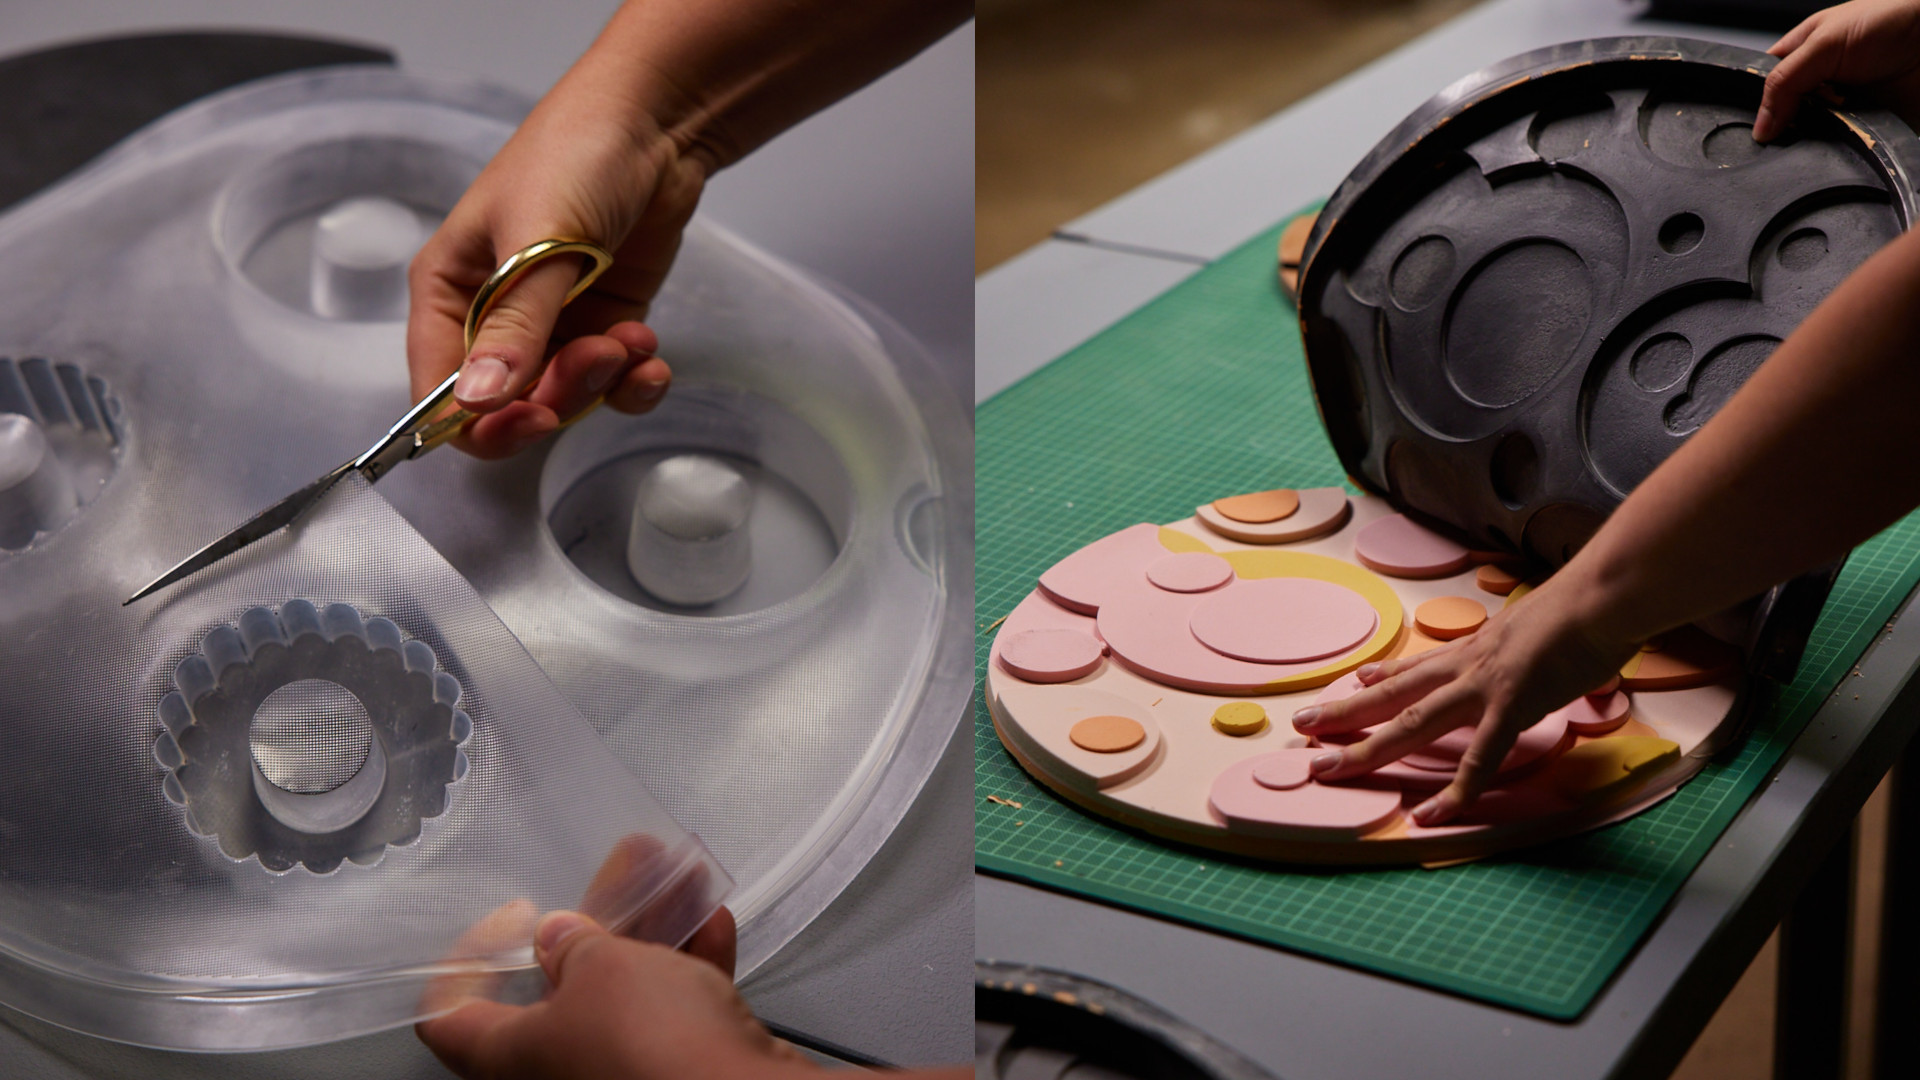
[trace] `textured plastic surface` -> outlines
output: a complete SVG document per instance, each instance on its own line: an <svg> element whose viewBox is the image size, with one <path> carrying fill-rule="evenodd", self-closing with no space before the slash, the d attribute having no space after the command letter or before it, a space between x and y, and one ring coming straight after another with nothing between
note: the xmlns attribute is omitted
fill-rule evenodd
<svg viewBox="0 0 1920 1080"><path fill-rule="evenodd" d="M1749 134L1771 56L1731 46L1672 38L1619 38L1555 46L1501 62L1442 91L1384 138L1331 196L1309 239L1299 295L1308 362L1325 425L1348 473L1401 505L1459 529L1474 547L1526 553L1554 567L1567 561L1619 500L1698 428L1850 270L1912 223L1920 140L1893 114L1808 104L1787 136L1763 147Z"/></svg>
<svg viewBox="0 0 1920 1080"><path fill-rule="evenodd" d="M185 396L212 373L192 351L169 352L149 335L141 357L170 374L156 380L124 367L157 411L128 443L126 465L88 514L38 548L0 560L0 677L8 684L6 752L18 780L0 792L0 816L11 828L9 873L0 886L0 1001L46 1020L120 1041L188 1050L262 1049L311 1043L405 1023L445 1006L426 996L439 975L529 969L532 915L558 907L582 907L657 940L679 942L714 909L728 885L724 874L611 754L470 587L378 496L353 477L295 530L252 547L187 587L124 609L116 597L207 526L197 508L265 497L274 481L234 482L217 465L257 441L234 431L183 438L198 422ZM443 731L415 730L411 750L392 740L378 808L349 820L312 818L293 829L255 789L244 699L253 675L292 664L289 673L348 687L382 726L441 722ZM299 658L336 646L377 665L368 679ZM424 690L424 703L400 709L375 692L380 683ZM267 784L269 797L325 800L353 794L351 779L321 795ZM323 787L331 778L283 771L292 786ZM469 768L457 767L462 735Z"/></svg>
<svg viewBox="0 0 1920 1080"><path fill-rule="evenodd" d="M1661 805L1626 823L1500 860L1441 869L1293 874L1167 846L1085 815L1041 788L1000 747L984 705L976 706L976 859L981 868L1557 1018L1576 1017L1624 959L1920 575L1920 520L1908 519L1854 552L1812 634L1796 678L1757 719L1749 737ZM1198 494L1337 484L1345 472L1316 417L1299 340L1272 268L1277 226L1225 256L1097 337L984 404L979 413L980 544L976 672L983 678L996 620L1030 591L1035 578L1078 547L1139 521L1173 520L1192 513ZM1174 354L1207 356L1171 386L1149 359ZM1222 417L1248 417L1245 423L1194 422Z"/></svg>
<svg viewBox="0 0 1920 1080"><path fill-rule="evenodd" d="M815 916L862 867L910 803L964 710L966 625L971 619L971 433L966 416L917 347L893 325L697 220L650 318L676 371L675 388L659 411L637 419L602 409L546 446L507 463L479 463L445 450L395 470L378 490L474 588L630 770L712 849L739 887L729 901L741 920L741 970L750 971ZM484 87L448 86L381 69L339 69L267 80L203 100L134 136L82 173L0 219L0 243L21 256L22 286L3 304L14 354L80 358L108 375L136 430L149 394L174 416L141 453L194 464L209 494L165 506L138 570L154 570L366 446L407 406L403 323L393 317L323 318L310 311L311 221L346 198L397 199L430 225L507 137L528 102ZM563 550L584 537L558 531L556 508L596 470L685 451L716 454L777 479L782 498L758 484L755 507L812 516L803 576L763 593L756 575L717 608L746 597L758 606L734 613L658 611L590 580ZM623 561L629 514L594 541ZM784 552L756 531L755 571Z"/></svg>

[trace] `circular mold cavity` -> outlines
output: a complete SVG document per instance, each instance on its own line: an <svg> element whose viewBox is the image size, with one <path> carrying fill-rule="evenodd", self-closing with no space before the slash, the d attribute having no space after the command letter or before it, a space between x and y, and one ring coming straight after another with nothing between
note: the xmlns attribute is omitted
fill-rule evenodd
<svg viewBox="0 0 1920 1080"><path fill-rule="evenodd" d="M1521 402L1543 387L1570 361L1585 334L1592 310L1593 284L1587 266L1573 250L1555 241L1535 239L1514 244L1494 253L1476 267L1456 295L1446 324L1442 364L1452 385L1467 401L1490 408L1504 408Z"/></svg>
<svg viewBox="0 0 1920 1080"><path fill-rule="evenodd" d="M101 377L90 376L76 364L34 357L18 360L0 357L0 552L19 552L66 525L97 495L117 468L121 440L122 408Z"/></svg>
<svg viewBox="0 0 1920 1080"><path fill-rule="evenodd" d="M1672 434L1683 435L1696 430L1718 411L1771 354L1780 343L1779 339L1765 335L1755 335L1735 339L1718 346L1709 352L1694 371L1686 391L1670 400L1663 414L1666 427Z"/></svg>
<svg viewBox="0 0 1920 1080"><path fill-rule="evenodd" d="M540 482L540 504L549 532L568 559L597 586L627 602L671 614L701 617L736 615L766 608L800 596L827 572L842 550L852 517L852 484L844 465L825 437L779 405L759 395L698 383L679 385L658 410L637 419L604 410L563 434L549 455ZM750 495L744 522L727 532L749 556L740 584L708 602L688 603L692 596L655 583L658 593L649 589L629 557L636 544L635 521L644 521L641 493L647 479L666 461L691 455L722 466L737 476Z"/></svg>
<svg viewBox="0 0 1920 1080"><path fill-rule="evenodd" d="M1604 137L1612 122L1612 101L1605 97L1596 97L1568 103L1565 107L1542 111L1535 119L1530 135L1530 141L1536 154L1545 161L1557 162L1577 155Z"/></svg>
<svg viewBox="0 0 1920 1080"><path fill-rule="evenodd" d="M1703 220L1697 215L1690 212L1681 212L1670 217L1663 222L1658 232L1658 243L1663 250L1674 255L1684 255L1698 247L1704 237L1705 227Z"/></svg>
<svg viewBox="0 0 1920 1080"><path fill-rule="evenodd" d="M1665 332L1651 336L1636 349L1629 363L1629 378L1641 389L1651 393L1663 391L1675 385L1685 376L1693 357L1692 343L1684 336L1675 332Z"/></svg>
<svg viewBox="0 0 1920 1080"><path fill-rule="evenodd" d="M1414 241L1406 247L1396 259L1389 274L1389 290L1397 306L1410 313L1422 310L1445 293L1456 262L1456 250L1454 244L1444 236L1428 235Z"/></svg>
<svg viewBox="0 0 1920 1080"><path fill-rule="evenodd" d="M1781 240L1776 253L1777 260L1782 267L1791 271L1802 271L1810 269L1823 260L1829 252L1829 239L1825 232L1816 228L1806 227L1794 231Z"/></svg>
<svg viewBox="0 0 1920 1080"><path fill-rule="evenodd" d="M339 321L374 322L403 320L406 312L405 265L478 174L484 162L441 145L405 138L362 136L313 143L274 157L243 173L222 192L214 214L216 242L231 270L266 296L296 312Z"/></svg>
<svg viewBox="0 0 1920 1080"><path fill-rule="evenodd" d="M1540 470L1538 450L1531 439L1523 433L1515 431L1505 436L1496 447L1490 463L1490 479L1496 496L1510 509L1518 509L1532 499L1538 487Z"/></svg>
<svg viewBox="0 0 1920 1080"><path fill-rule="evenodd" d="M348 689L326 679L302 679L279 688L264 700L254 714L248 741L258 773L272 786L296 795L317 795L336 790L362 772L373 743L373 731L365 706Z"/></svg>
<svg viewBox="0 0 1920 1080"><path fill-rule="evenodd" d="M1753 139L1751 122L1736 122L1720 124L1710 130L1702 141L1701 147L1703 156L1711 163L1721 168L1729 168L1758 159L1764 147Z"/></svg>

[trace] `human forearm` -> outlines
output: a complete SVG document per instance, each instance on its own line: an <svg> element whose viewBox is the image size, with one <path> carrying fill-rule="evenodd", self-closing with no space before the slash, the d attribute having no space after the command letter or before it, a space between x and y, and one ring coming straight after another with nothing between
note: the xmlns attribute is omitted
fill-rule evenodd
<svg viewBox="0 0 1920 1080"><path fill-rule="evenodd" d="M702 160L710 171L728 165L801 120L910 58L971 15L971 3L941 0L627 0L562 85L598 97L614 97L642 127L637 136L664 135L678 151Z"/></svg>
<svg viewBox="0 0 1920 1080"><path fill-rule="evenodd" d="M1637 640L1732 605L1787 577L1842 554L1920 503L1920 456L1913 445L1920 413L1920 235L1909 234L1870 259L1831 295L1696 435L1638 487L1556 582L1603 640Z"/></svg>

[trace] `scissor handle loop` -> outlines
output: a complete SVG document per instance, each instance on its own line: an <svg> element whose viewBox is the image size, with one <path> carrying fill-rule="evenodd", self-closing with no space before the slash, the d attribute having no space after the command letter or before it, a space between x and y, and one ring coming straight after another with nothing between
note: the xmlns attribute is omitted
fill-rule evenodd
<svg viewBox="0 0 1920 1080"><path fill-rule="evenodd" d="M582 274L563 299L563 305L570 303L593 284L614 263L613 255L601 246L586 240L550 238L534 243L514 253L496 268L476 293L468 312L464 327L465 349L471 351L484 318L493 308L504 291L538 263L559 255L577 254L586 256L593 263Z"/></svg>

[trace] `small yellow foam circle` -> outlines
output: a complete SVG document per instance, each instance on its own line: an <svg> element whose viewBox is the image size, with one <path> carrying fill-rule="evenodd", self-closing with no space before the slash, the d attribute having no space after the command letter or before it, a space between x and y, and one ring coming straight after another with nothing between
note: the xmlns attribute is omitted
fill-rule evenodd
<svg viewBox="0 0 1920 1080"><path fill-rule="evenodd" d="M1265 710L1259 703L1247 701L1236 701L1221 705L1213 713L1211 723L1215 728L1228 735L1241 736L1254 734L1266 725L1268 718Z"/></svg>

